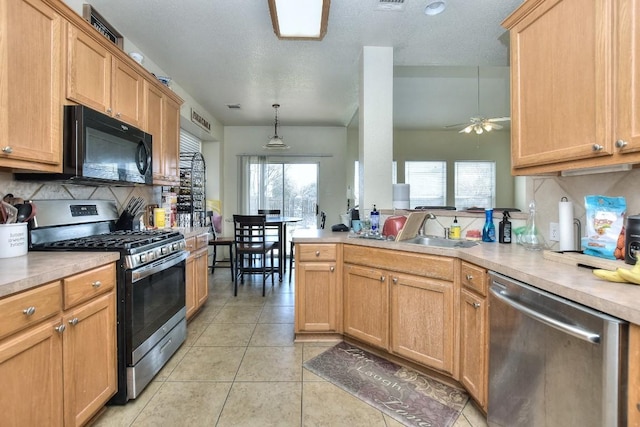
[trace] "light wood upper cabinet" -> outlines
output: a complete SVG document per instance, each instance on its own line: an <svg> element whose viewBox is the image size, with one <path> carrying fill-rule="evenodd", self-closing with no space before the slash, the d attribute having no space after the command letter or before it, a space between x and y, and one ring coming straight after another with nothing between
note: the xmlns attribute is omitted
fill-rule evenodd
<svg viewBox="0 0 640 427"><path fill-rule="evenodd" d="M145 131L152 135L153 153L153 177L155 185L174 185L179 183L179 134L180 104L166 95L156 86L145 80L144 91Z"/></svg>
<svg viewBox="0 0 640 427"><path fill-rule="evenodd" d="M143 127L143 86L144 78L130 66L113 56L109 49L102 43L97 41L93 36L76 27L69 24L67 46L67 65L66 98L73 101L109 115L137 127Z"/></svg>
<svg viewBox="0 0 640 427"><path fill-rule="evenodd" d="M504 21L503 25L510 30L511 62L512 172L517 175L556 172L564 170L640 162L640 117L638 113L639 43L638 23L640 18L638 0L544 0L526 2Z"/></svg>
<svg viewBox="0 0 640 427"><path fill-rule="evenodd" d="M62 112L62 52L64 19L55 11L41 0L14 0L0 2L0 61L4 70L0 75L0 167L38 171L61 172Z"/></svg>

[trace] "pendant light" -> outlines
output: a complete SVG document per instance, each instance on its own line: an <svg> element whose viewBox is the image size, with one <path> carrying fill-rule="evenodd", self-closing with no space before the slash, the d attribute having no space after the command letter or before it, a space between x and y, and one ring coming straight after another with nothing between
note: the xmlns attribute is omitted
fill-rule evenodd
<svg viewBox="0 0 640 427"><path fill-rule="evenodd" d="M262 147L268 149L276 149L285 150L290 148L290 146L286 145L283 140L278 134L278 109L280 106L280 104L273 104L272 106L275 110L274 132L276 133L272 136L270 140L267 144Z"/></svg>

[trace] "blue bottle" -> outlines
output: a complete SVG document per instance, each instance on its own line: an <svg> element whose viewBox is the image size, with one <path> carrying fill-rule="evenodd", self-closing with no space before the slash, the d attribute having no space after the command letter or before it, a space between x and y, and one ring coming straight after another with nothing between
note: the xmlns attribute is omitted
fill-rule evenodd
<svg viewBox="0 0 640 427"><path fill-rule="evenodd" d="M379 211L377 211L376 206L374 203L373 208L373 209L371 213L371 231L375 234L379 233L380 218Z"/></svg>
<svg viewBox="0 0 640 427"><path fill-rule="evenodd" d="M486 216L482 234L482 242L496 242L495 227L493 223L493 209L485 209L485 216Z"/></svg>

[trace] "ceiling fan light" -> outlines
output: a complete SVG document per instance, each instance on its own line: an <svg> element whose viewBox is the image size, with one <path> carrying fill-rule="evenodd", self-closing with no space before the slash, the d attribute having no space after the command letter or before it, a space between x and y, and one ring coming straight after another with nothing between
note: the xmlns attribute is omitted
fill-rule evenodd
<svg viewBox="0 0 640 427"><path fill-rule="evenodd" d="M488 132L490 132L493 128L492 124L487 122L486 122L482 124L483 129Z"/></svg>
<svg viewBox="0 0 640 427"><path fill-rule="evenodd" d="M475 125L474 128L476 134L478 134L478 135L483 133L483 129L482 126L478 125Z"/></svg>
<svg viewBox="0 0 640 427"><path fill-rule="evenodd" d="M467 134L471 132L473 129L473 125L470 125L466 127L459 133L467 133Z"/></svg>

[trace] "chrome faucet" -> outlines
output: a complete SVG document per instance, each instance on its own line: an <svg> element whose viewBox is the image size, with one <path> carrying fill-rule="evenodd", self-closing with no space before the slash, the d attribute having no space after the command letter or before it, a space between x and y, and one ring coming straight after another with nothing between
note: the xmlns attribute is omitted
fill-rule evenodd
<svg viewBox="0 0 640 427"><path fill-rule="evenodd" d="M424 236L425 234L425 227L428 219L436 220L437 223L437 219L434 213L429 212L425 217L419 229L419 235Z"/></svg>

